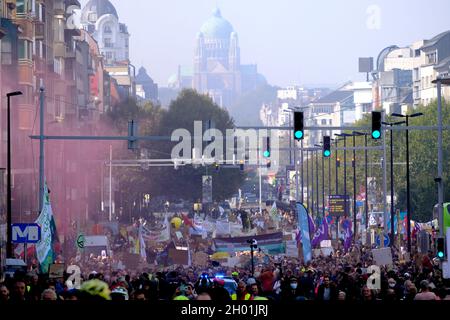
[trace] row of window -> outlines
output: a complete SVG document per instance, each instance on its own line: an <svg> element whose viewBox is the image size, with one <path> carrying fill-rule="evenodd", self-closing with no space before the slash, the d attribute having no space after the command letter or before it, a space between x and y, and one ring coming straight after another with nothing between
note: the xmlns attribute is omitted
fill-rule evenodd
<svg viewBox="0 0 450 320"><path fill-rule="evenodd" d="M19 16L20 15L30 14L36 17L39 21L44 22L45 22L45 5L41 3L37 3L36 0L17 0L16 3L16 12Z"/></svg>

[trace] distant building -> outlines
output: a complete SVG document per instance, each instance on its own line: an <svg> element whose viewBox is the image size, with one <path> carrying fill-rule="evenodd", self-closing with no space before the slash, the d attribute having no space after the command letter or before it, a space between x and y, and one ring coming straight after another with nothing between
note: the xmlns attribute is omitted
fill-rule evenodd
<svg viewBox="0 0 450 320"><path fill-rule="evenodd" d="M129 56L129 40L130 36L127 26L119 21L119 17L115 8L109 0L90 0L82 10L80 19L81 27L87 31L97 41L100 52L103 57L105 68L111 77L116 81L110 83L117 84L117 90L121 100L136 97L135 67L130 63Z"/></svg>
<svg viewBox="0 0 450 320"><path fill-rule="evenodd" d="M232 105L242 93L248 92L267 82L263 76L258 73L256 65L245 65L241 64L238 36L229 22L223 18L219 9L215 9L212 15L202 26L197 36L197 40L194 58L193 69L182 66L178 67L178 73L170 77L168 86L173 89L194 88L200 93L209 95L213 101L222 107L227 107Z"/></svg>
<svg viewBox="0 0 450 320"><path fill-rule="evenodd" d="M137 96L144 100L153 101L155 104L158 100L158 86L148 74L145 68L141 67L138 72L136 79L136 92Z"/></svg>
<svg viewBox="0 0 450 320"><path fill-rule="evenodd" d="M383 108L389 112L391 112L403 110L409 106L427 105L437 98L437 92L436 85L431 82L441 75L446 75L450 74L450 31L446 31L436 36L430 40L420 40L407 47L390 46L382 50L378 57L376 76L376 80L374 83L374 108ZM450 100L450 88L443 87L443 97Z"/></svg>
<svg viewBox="0 0 450 320"><path fill-rule="evenodd" d="M98 42L100 51L105 58L106 64L113 64L118 61L129 61L129 39L130 35L126 25L119 22L119 18L116 10L109 0L90 0L83 9L81 13L81 24Z"/></svg>

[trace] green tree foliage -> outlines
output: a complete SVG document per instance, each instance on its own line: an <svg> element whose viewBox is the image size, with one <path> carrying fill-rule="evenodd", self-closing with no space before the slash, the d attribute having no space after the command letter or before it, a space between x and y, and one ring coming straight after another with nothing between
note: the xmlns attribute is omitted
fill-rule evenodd
<svg viewBox="0 0 450 320"><path fill-rule="evenodd" d="M213 198L217 201L222 200L236 193L245 176L237 169L232 169L220 167L218 172L214 167L204 167L194 168L191 166L183 166L176 170L169 168L160 168L158 174L154 177L159 180L160 190L160 194L164 193L173 197L195 200L201 199L202 195L202 176L206 174L213 176ZM161 119L161 126L160 135L170 136L174 130L183 128L191 132L192 137L194 134L194 122L212 120L215 128L219 130L225 135L226 129L230 129L234 128L234 121L229 115L227 111L221 108L217 105L207 96L199 94L193 90L183 90L176 100L172 101L168 110ZM178 142L165 143L162 149L169 156L172 149ZM224 140L224 148L227 146Z"/></svg>

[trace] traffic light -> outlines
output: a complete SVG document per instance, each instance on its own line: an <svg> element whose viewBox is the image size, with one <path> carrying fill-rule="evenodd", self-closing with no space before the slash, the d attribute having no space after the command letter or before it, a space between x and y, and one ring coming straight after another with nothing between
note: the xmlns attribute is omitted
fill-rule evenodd
<svg viewBox="0 0 450 320"><path fill-rule="evenodd" d="M243 171L244 171L244 162L242 159L240 162L240 170Z"/></svg>
<svg viewBox="0 0 450 320"><path fill-rule="evenodd" d="M265 141L264 142L263 156L266 158L268 158L272 155L271 154L270 137L266 137Z"/></svg>
<svg viewBox="0 0 450 320"><path fill-rule="evenodd" d="M137 121L133 120L132 120L128 122L128 135L130 138L128 141L128 149L133 150L137 149L138 147L138 141L134 138L139 135L138 134L139 130Z"/></svg>
<svg viewBox="0 0 450 320"><path fill-rule="evenodd" d="M382 116L381 112L375 111L373 111L372 114L372 138L376 140L380 139L381 137L382 120Z"/></svg>
<svg viewBox="0 0 450 320"><path fill-rule="evenodd" d="M323 156L327 158L329 158L331 155L331 140L330 136L324 136L323 139Z"/></svg>
<svg viewBox="0 0 450 320"><path fill-rule="evenodd" d="M215 162L217 163L214 163L215 170L218 171L220 170L220 166L219 163Z"/></svg>
<svg viewBox="0 0 450 320"><path fill-rule="evenodd" d="M294 136L295 140L300 140L304 139L304 113L302 112L294 112Z"/></svg>
<svg viewBox="0 0 450 320"><path fill-rule="evenodd" d="M336 161L337 167L340 167L341 161L338 157Z"/></svg>
<svg viewBox="0 0 450 320"><path fill-rule="evenodd" d="M269 161L271 160L267 161L267 168L269 169L271 166L271 161Z"/></svg>
<svg viewBox="0 0 450 320"><path fill-rule="evenodd" d="M445 260L445 238L441 237L440 237L436 239L436 256L441 260Z"/></svg>

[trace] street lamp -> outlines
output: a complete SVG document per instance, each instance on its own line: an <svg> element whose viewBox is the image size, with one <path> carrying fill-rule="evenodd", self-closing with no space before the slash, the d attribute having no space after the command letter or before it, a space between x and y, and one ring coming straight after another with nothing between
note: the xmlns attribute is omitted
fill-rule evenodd
<svg viewBox="0 0 450 320"><path fill-rule="evenodd" d="M418 117L423 115L423 113L415 113L411 115L405 115L396 113L392 113L392 117L396 117L405 118L406 128L406 158L407 191L407 242L408 252L411 253L411 213L410 192L410 180L409 157L409 118L413 118Z"/></svg>
<svg viewBox="0 0 450 320"><path fill-rule="evenodd" d="M368 153L367 146L368 146L367 142L367 138L369 135L368 133L364 133L353 131L353 135L354 134L358 136L364 136L365 156L365 229L367 232L368 224L368 187L367 183L368 177Z"/></svg>
<svg viewBox="0 0 450 320"><path fill-rule="evenodd" d="M395 214L394 203L394 187L393 154L393 132L392 127L398 125L404 124L407 122L403 121L391 123L386 122L382 122L383 125L389 126L391 127L390 132L390 179L391 207L391 246L393 246L395 238L394 219Z"/></svg>
<svg viewBox="0 0 450 320"><path fill-rule="evenodd" d="M12 245L12 205L11 180L11 122L10 111L11 97L22 95L22 92L18 91L7 93L7 154L7 258L13 258Z"/></svg>
<svg viewBox="0 0 450 320"><path fill-rule="evenodd" d="M252 277L254 277L254 250L258 248L257 245L257 240L253 239L249 240L247 240L247 242L250 246L251 256L251 263L252 273Z"/></svg>
<svg viewBox="0 0 450 320"><path fill-rule="evenodd" d="M324 156L322 156L322 211L323 217L321 218L325 217L325 188L324 169L325 171L324 162ZM320 145L315 145L316 147L321 148L323 147ZM328 158L329 160L329 157Z"/></svg>
<svg viewBox="0 0 450 320"><path fill-rule="evenodd" d="M435 180L438 185L438 215L439 233L441 237L444 235L444 216L443 212L444 192L443 169L443 147L442 149L443 141L443 134L442 99L442 94L441 89L442 85L450 85L450 78L445 78L439 77L435 80L431 82L437 84L438 122L438 176Z"/></svg>

